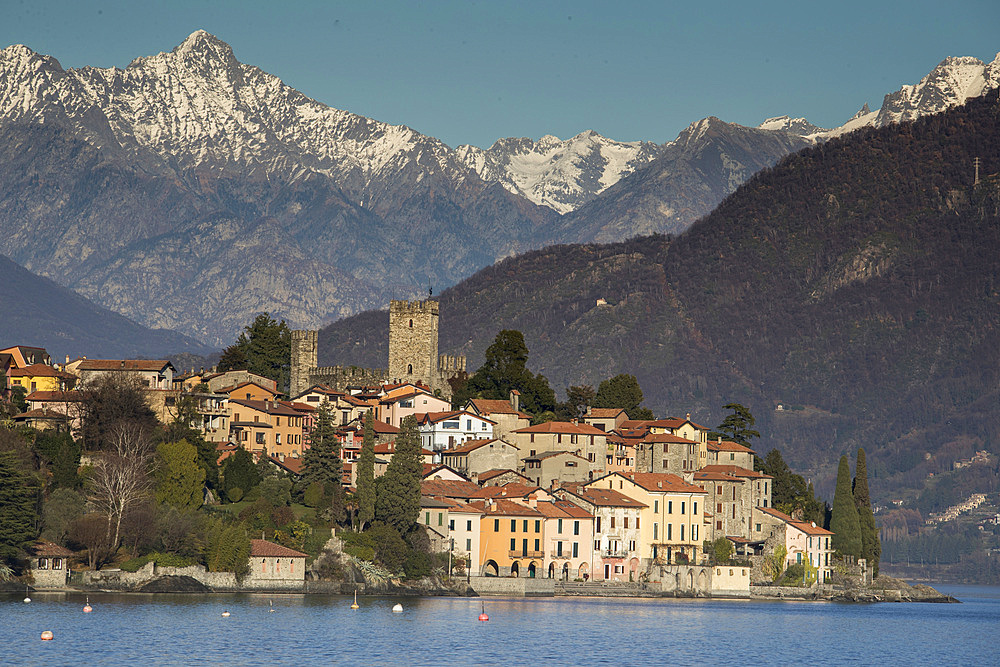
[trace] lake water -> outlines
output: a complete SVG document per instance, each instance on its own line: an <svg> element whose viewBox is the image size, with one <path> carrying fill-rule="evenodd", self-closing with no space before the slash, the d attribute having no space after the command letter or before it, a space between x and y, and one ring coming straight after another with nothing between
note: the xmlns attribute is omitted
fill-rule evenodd
<svg viewBox="0 0 1000 667"><path fill-rule="evenodd" d="M360 610L351 611L349 597L308 595L90 595L93 613L83 614L84 595L34 593L30 605L19 601L24 596L0 596L0 663L7 665L165 665L188 664L235 665L594 665L817 664L1000 665L1000 588L937 586L963 600L963 604L856 604L706 600L559 598L512 599L424 598L359 598ZM484 623L477 620L483 602L491 619ZM40 641L42 630L52 630L55 641ZM401 614L390 611L397 601L405 607ZM276 611L269 614L269 599Z"/></svg>

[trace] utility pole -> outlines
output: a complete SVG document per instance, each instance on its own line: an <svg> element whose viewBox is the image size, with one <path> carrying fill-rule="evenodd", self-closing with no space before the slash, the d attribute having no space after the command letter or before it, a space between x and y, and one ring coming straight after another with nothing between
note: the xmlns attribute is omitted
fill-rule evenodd
<svg viewBox="0 0 1000 667"><path fill-rule="evenodd" d="M974 157L974 167L975 171L974 182L974 186L978 186L980 181L979 174L979 170L981 161L979 157Z"/></svg>

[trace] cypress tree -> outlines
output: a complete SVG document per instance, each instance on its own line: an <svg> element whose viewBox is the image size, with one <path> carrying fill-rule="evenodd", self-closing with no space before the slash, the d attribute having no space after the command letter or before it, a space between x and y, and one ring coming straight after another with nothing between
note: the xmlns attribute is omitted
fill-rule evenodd
<svg viewBox="0 0 1000 667"><path fill-rule="evenodd" d="M873 572L873 577L878 575L878 568L881 552L881 546L877 527L871 506L866 463L866 455L863 448L858 448L855 476L852 490L859 517L861 531L862 545L861 554L867 561Z"/></svg>
<svg viewBox="0 0 1000 667"><path fill-rule="evenodd" d="M419 516L420 504L420 491L422 474L421 445L415 417L411 415L404 418L396 441L395 450L384 475L379 478L376 497L376 518L393 527L402 534L407 533L413 526Z"/></svg>
<svg viewBox="0 0 1000 667"><path fill-rule="evenodd" d="M340 456L340 444L333 421L328 402L324 401L318 409L316 425L310 436L310 448L306 451L303 462L302 486L307 488L312 483L319 482L325 486L333 487L342 485L342 462Z"/></svg>
<svg viewBox="0 0 1000 667"><path fill-rule="evenodd" d="M374 474L374 462L375 458L374 449L375 442L374 433L374 414L369 410L365 418L361 451L357 461L356 490L356 496L358 507L359 530L364 530L365 526L375 518L375 508L376 504Z"/></svg>
<svg viewBox="0 0 1000 667"><path fill-rule="evenodd" d="M39 486L35 478L23 470L14 452L0 450L0 562L17 557L21 549L28 545L38 534L38 509Z"/></svg>
<svg viewBox="0 0 1000 667"><path fill-rule="evenodd" d="M841 457L839 464L830 530L834 532L832 540L834 548L839 554L860 557L862 548L861 531L857 508L851 490L851 480L848 460L846 455Z"/></svg>

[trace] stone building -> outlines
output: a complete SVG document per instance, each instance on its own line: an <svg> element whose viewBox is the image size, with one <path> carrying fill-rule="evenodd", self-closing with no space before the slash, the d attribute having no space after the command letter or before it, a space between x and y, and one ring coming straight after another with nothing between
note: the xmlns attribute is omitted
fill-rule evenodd
<svg viewBox="0 0 1000 667"><path fill-rule="evenodd" d="M350 386L375 386L390 382L421 383L428 386L436 394L450 400L452 392L449 380L460 377L466 373L466 360L464 356L438 355L439 325L439 302L430 299L422 301L391 300L389 311L389 356L387 369L370 369L342 366L318 367L318 331L291 331L290 394L294 396L316 384L323 384L337 391L342 391Z"/></svg>

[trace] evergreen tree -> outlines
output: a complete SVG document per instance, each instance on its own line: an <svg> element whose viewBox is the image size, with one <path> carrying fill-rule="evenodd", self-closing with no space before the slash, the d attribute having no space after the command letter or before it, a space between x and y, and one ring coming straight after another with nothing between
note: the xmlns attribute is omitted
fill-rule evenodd
<svg viewBox="0 0 1000 667"><path fill-rule="evenodd" d="M454 406L461 407L472 397L508 400L511 390L517 389L521 394L521 408L532 415L539 415L546 411L554 411L557 406L555 394L544 375L534 374L527 368L528 351L522 332L515 330L501 330L486 351L484 363L468 381L453 396Z"/></svg>
<svg viewBox="0 0 1000 667"><path fill-rule="evenodd" d="M317 422L310 436L310 447L305 454L303 464L303 474L300 483L300 488L307 489L314 484L320 485L329 501L328 507L332 518L339 521L343 512L344 500L343 496L342 473L343 468L340 453L340 441L337 435L333 417L328 401L323 401L317 412Z"/></svg>
<svg viewBox="0 0 1000 667"><path fill-rule="evenodd" d="M833 547L839 554L860 557L862 548L861 529L857 508L851 490L851 480L848 460L846 455L841 457L838 470L830 530L834 532L832 540Z"/></svg>
<svg viewBox="0 0 1000 667"><path fill-rule="evenodd" d="M374 469L375 454L374 419L373 413L369 411L365 417L362 445L359 457L355 465L357 466L355 499L357 503L359 527L361 531L375 518L376 498L375 492Z"/></svg>
<svg viewBox="0 0 1000 667"><path fill-rule="evenodd" d="M227 496L231 501L236 502L259 484L261 480L251 454L244 449L240 449L224 461L223 470L224 488Z"/></svg>
<svg viewBox="0 0 1000 667"><path fill-rule="evenodd" d="M269 313L262 313L255 318L253 322L245 327L234 344L225 350L218 366L218 370L245 370L274 380L281 392L288 389L291 347L291 337L289 328L283 320L279 322L270 317Z"/></svg>
<svg viewBox="0 0 1000 667"><path fill-rule="evenodd" d="M422 472L421 445L415 417L411 415L404 418L396 441L395 450L384 475L378 479L376 498L376 518L393 527L402 534L407 533L413 526L419 514Z"/></svg>
<svg viewBox="0 0 1000 667"><path fill-rule="evenodd" d="M623 408L631 419L653 418L651 412L644 408L640 407L644 397L638 381L634 375L626 374L620 374L609 379L602 381L599 385L593 403L593 407L612 408Z"/></svg>
<svg viewBox="0 0 1000 667"><path fill-rule="evenodd" d="M175 442L164 442L157 446L158 462L156 473L157 483L155 493L157 502L171 505L180 509L197 509L202 505L205 477L205 471L201 468L197 448L185 440Z"/></svg>
<svg viewBox="0 0 1000 667"><path fill-rule="evenodd" d="M0 450L0 561L10 561L18 556L19 552L38 535L38 504L39 490L37 480L30 473L23 469L23 465L14 452L7 450Z"/></svg>
<svg viewBox="0 0 1000 667"><path fill-rule="evenodd" d="M873 577L878 575L881 546L877 527L871 506L866 463L866 454L864 448L858 448L855 475L852 490L859 517L862 542L861 556L866 559L873 572Z"/></svg>
<svg viewBox="0 0 1000 667"><path fill-rule="evenodd" d="M714 440L720 437L725 440L737 443L751 448L751 439L760 437L760 433L751 428L755 423L755 419L749 409L738 403L732 403L722 406L726 409L732 411L715 430L708 434L708 438Z"/></svg>
<svg viewBox="0 0 1000 667"><path fill-rule="evenodd" d="M257 457L256 464L256 468L258 476L262 480L272 476L275 474L275 466L270 460L266 446L263 446Z"/></svg>

